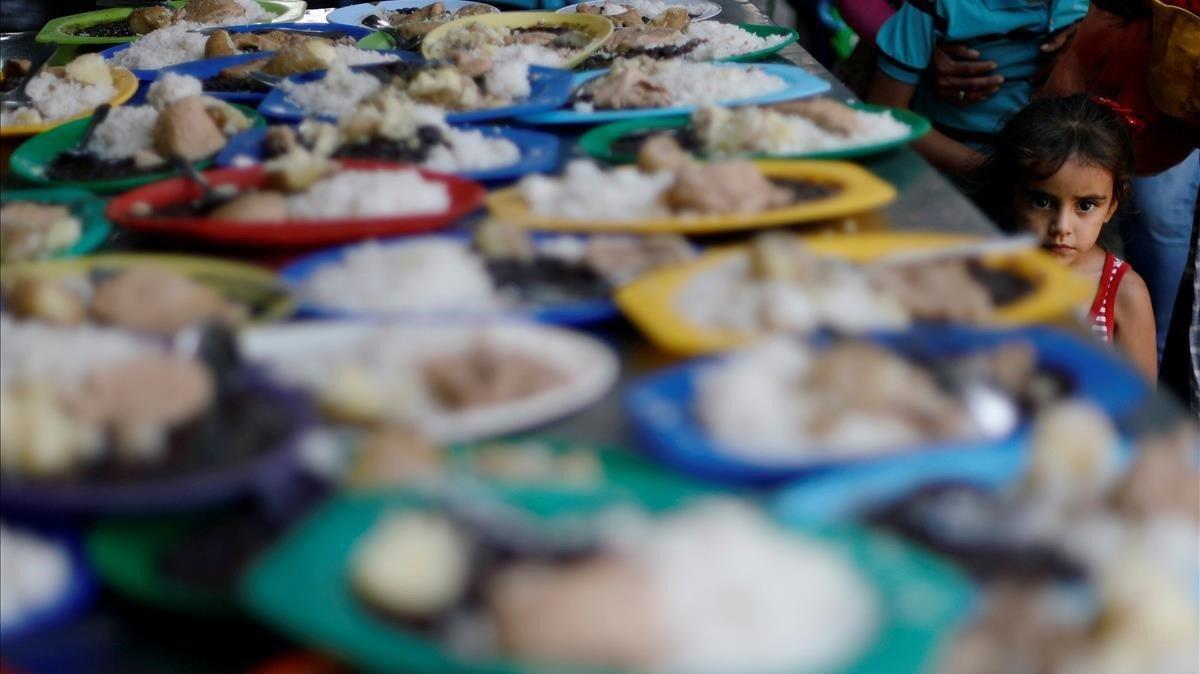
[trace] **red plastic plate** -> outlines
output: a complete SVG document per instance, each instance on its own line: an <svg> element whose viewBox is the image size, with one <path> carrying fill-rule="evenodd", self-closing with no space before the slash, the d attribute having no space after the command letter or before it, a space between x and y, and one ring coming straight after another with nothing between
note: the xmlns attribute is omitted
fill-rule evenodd
<svg viewBox="0 0 1200 674"><path fill-rule="evenodd" d="M344 218L279 222L231 222L202 217L139 216L134 204L146 204L154 211L200 198L203 190L194 182L182 176L139 187L113 199L106 210L106 217L126 229L146 233L189 237L229 245L264 247L299 247L328 245L375 237L425 232L443 228L481 207L486 190L477 183L416 168L425 178L446 183L452 200L448 211L436 214L374 218ZM266 174L261 166L206 171L203 176L213 185L234 185L240 188L264 186L266 182ZM346 160L339 162L343 168L358 170L392 170L417 167L373 160Z"/></svg>

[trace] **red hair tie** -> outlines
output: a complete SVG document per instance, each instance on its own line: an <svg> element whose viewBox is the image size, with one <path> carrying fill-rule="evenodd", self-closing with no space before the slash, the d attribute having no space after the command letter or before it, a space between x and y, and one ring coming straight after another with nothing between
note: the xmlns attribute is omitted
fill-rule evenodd
<svg viewBox="0 0 1200 674"><path fill-rule="evenodd" d="M1147 126L1146 122L1138 117L1131 108L1122 106L1117 102L1107 98L1099 96L1088 96L1093 103L1107 108L1118 115L1128 126L1133 134L1140 134Z"/></svg>

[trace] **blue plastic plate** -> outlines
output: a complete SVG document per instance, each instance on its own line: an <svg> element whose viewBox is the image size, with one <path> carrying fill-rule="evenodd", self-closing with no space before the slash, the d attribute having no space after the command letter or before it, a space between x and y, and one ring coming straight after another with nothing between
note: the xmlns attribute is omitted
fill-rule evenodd
<svg viewBox="0 0 1200 674"><path fill-rule="evenodd" d="M727 63L723 64L709 64L724 68L757 68L782 79L786 84L785 89L753 97L723 101L719 105L731 106L767 104L812 96L830 90L831 84L797 66L778 64L752 64ZM577 112L571 108L533 114L522 115L519 121L532 124L594 124L633 119L640 119L693 113L700 106L688 105L661 108L593 111L589 113ZM572 91L587 82L608 72L606 69L575 74L571 87Z"/></svg>
<svg viewBox="0 0 1200 674"><path fill-rule="evenodd" d="M879 467L912 462L926 464L969 453L973 456L994 452L1018 452L1027 440L1029 425L1027 418L1011 436L998 440L938 443L897 449L885 454L835 459L833 454L818 451L791 461L770 461L750 459L711 438L694 413L696 379L702 369L718 359L702 359L635 381L626 392L626 410L641 444L653 455L686 474L732 483L776 483L830 469ZM1029 342L1037 352L1040 367L1056 372L1070 382L1072 395L1089 400L1116 418L1130 411L1148 397L1151 389L1136 371L1101 346L1061 331L1038 326L1003 331L974 328L929 326L915 328L903 334L871 338L903 353L925 359L961 355L1015 341Z"/></svg>
<svg viewBox="0 0 1200 674"><path fill-rule="evenodd" d="M29 532L38 536L65 546L69 555L70 576L62 593L55 601L28 616L25 620L0 630L0 644L10 644L24 637L49 629L83 611L92 600L96 587L95 579L84 558L82 540L78 533L53 526L28 525L23 523L10 523L16 530Z"/></svg>
<svg viewBox="0 0 1200 674"><path fill-rule="evenodd" d="M568 70L531 66L529 70L531 89L531 95L522 101L510 106L466 112L449 112L446 116L447 122L459 124L489 121L553 110L566 104L572 88L572 74ZM279 88L269 94L258 107L259 111L272 120L287 122L299 122L308 115ZM324 77L324 72L301 75L289 78L297 82L310 82Z"/></svg>
<svg viewBox="0 0 1200 674"><path fill-rule="evenodd" d="M786 521L816 526L858 520L863 515L896 500L917 489L934 483L950 481L970 484L990 490L1001 490L1013 485L1026 474L1029 456L1027 452L984 452L980 453L944 453L907 461L867 466L856 466L805 479L782 489L773 502L774 511ZM1127 443L1118 456L1122 462L1127 461L1131 455Z"/></svg>
<svg viewBox="0 0 1200 674"><path fill-rule="evenodd" d="M380 10L387 10L391 11L424 7L433 3L436 0L387 0L377 3L363 3L350 5L336 9L329 13L326 18L329 23L356 26L361 26L363 18ZM442 0L442 4L448 11L453 12L467 6L480 5L491 6L486 3L474 2L466 0Z"/></svg>
<svg viewBox="0 0 1200 674"><path fill-rule="evenodd" d="M305 300L301 291L302 286L323 267L341 262L348 250L362 244L353 244L319 252L297 260L279 270L280 278L300 300L300 315L315 318L369 319L386 318L402 318L427 319L432 317L477 318L490 316L484 313L468 314L456 314L425 312L409 312L382 314L357 312L326 308ZM610 298L523 309L503 316L526 319L546 324L565 326L578 326L592 324L613 319L619 314ZM382 241L384 245L402 245L413 242L414 237L400 237ZM468 234L461 232L433 235L464 241L468 241ZM559 235L539 235L534 236L539 239Z"/></svg>
<svg viewBox="0 0 1200 674"><path fill-rule="evenodd" d="M334 35L341 33L358 40L370 34L370 30L360 26L333 25L317 23L272 23L222 27L228 32L237 33L271 30L298 30L308 32L319 32ZM161 69L130 69L138 80L153 81L161 70L176 70L182 63ZM98 53L107 60L116 54L129 48L132 42L111 47ZM272 52L258 52L252 55L246 54L225 58L242 60L228 62L223 67L268 55ZM189 65L222 59L209 59L188 62ZM260 96L253 99L239 99L225 98L225 100L257 100ZM215 75L217 71L213 70L204 77ZM197 76L193 71L185 73Z"/></svg>
<svg viewBox="0 0 1200 674"><path fill-rule="evenodd" d="M517 145L520 151L520 158L515 164L487 170L462 172L456 175L479 182L495 182L513 180L532 173L548 173L556 170L559 156L559 141L556 136L543 132L494 126L463 128L476 128L488 136L505 138ZM248 130L233 136L213 161L217 167L228 167L237 165L237 158L247 158L256 162L263 161L263 144L267 129L261 128Z"/></svg>

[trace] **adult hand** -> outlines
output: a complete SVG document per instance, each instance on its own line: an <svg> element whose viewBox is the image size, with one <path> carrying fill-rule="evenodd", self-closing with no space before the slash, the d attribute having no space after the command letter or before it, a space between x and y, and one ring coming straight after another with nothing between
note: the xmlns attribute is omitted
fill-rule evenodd
<svg viewBox="0 0 1200 674"><path fill-rule="evenodd" d="M997 92L1004 80L1002 76L993 74L998 65L993 61L980 61L981 53L960 43L940 43L933 54L933 65L935 76L935 91L938 98L943 101L954 105L965 106L984 100Z"/></svg>
<svg viewBox="0 0 1200 674"><path fill-rule="evenodd" d="M1078 24L1074 24L1066 28L1061 30L1054 34L1045 42L1040 47L1040 51L1045 54L1055 54L1065 47L1070 41L1074 35Z"/></svg>

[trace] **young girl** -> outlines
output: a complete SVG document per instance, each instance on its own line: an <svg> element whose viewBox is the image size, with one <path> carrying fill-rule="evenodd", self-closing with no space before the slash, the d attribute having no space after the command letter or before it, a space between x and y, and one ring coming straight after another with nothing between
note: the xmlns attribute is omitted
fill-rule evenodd
<svg viewBox="0 0 1200 674"><path fill-rule="evenodd" d="M1033 232L1040 237L1042 247L1065 264L1095 280L1097 289L1090 313L1090 323L1095 332L1109 342L1116 342L1151 380L1156 379L1157 359L1154 318L1146 285L1130 265L1097 245L1101 229L1128 196L1133 162L1133 147L1126 121L1111 108L1082 94L1063 98L1037 99L1010 119L999 135L995 150L983 172L982 203L996 221L1015 230Z"/></svg>

